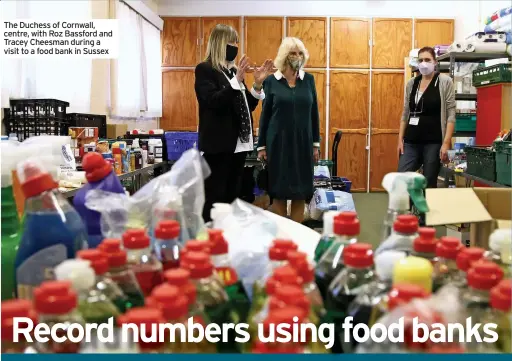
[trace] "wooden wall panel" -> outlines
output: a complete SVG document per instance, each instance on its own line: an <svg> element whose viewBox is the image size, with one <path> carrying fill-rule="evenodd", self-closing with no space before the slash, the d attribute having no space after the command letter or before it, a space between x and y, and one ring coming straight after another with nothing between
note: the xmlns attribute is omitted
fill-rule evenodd
<svg viewBox="0 0 512 361"><path fill-rule="evenodd" d="M412 45L412 19L395 19L373 18L373 39L372 43L373 47L373 68L386 68L403 69L404 65L404 59L410 52Z"/></svg>
<svg viewBox="0 0 512 361"><path fill-rule="evenodd" d="M325 70L305 70L314 76L317 95L318 104L320 121L320 131L325 133L326 123L326 104L325 100L326 88L326 74Z"/></svg>
<svg viewBox="0 0 512 361"><path fill-rule="evenodd" d="M202 17L201 20L202 39L201 40L201 59L204 59L206 52L209 37L214 27L218 24L223 24L231 26L238 32L239 40L239 45L242 39L241 24L241 17ZM240 55L241 51L240 50L237 59L242 55Z"/></svg>
<svg viewBox="0 0 512 361"><path fill-rule="evenodd" d="M330 67L369 68L370 60L369 46L370 34L370 19L358 18L331 18L330 41Z"/></svg>
<svg viewBox="0 0 512 361"><path fill-rule="evenodd" d="M346 71L331 71L330 78L330 108L329 123L331 128L350 129L359 129L368 127L369 82L369 76L368 71L356 71L352 72Z"/></svg>
<svg viewBox="0 0 512 361"><path fill-rule="evenodd" d="M372 128L389 129L399 129L400 120L403 108L404 88L404 77L402 72L372 72L372 95L371 99L372 111Z"/></svg>
<svg viewBox="0 0 512 361"><path fill-rule="evenodd" d="M259 126L259 119L261 114L262 106L262 101L260 101L257 107L253 112L252 114L254 123L253 126L253 130L257 135L257 131ZM251 87L254 82L254 77L252 72L246 74L245 82L248 87Z"/></svg>
<svg viewBox="0 0 512 361"><path fill-rule="evenodd" d="M398 130L372 130L371 136L370 159L370 191L382 191L383 189L381 184L384 176L388 173L397 171L398 165L398 154L397 150L398 134Z"/></svg>
<svg viewBox="0 0 512 361"><path fill-rule="evenodd" d="M162 72L163 100L162 118L160 120L160 127L165 130L184 131L197 131L198 119L198 106L194 88L195 77L193 69L177 69L175 70L167 70Z"/></svg>
<svg viewBox="0 0 512 361"><path fill-rule="evenodd" d="M245 17L244 21L245 27L244 37L245 37L244 52L251 60L252 65L261 66L266 59L274 59L283 38L283 24L284 18L280 17Z"/></svg>
<svg viewBox="0 0 512 361"><path fill-rule="evenodd" d="M184 18L164 17L164 26L161 37L162 45L162 66L187 67L196 66L200 61L200 48L199 44L200 32L200 18L196 17Z"/></svg>
<svg viewBox="0 0 512 361"><path fill-rule="evenodd" d="M435 47L435 45L444 44L448 45L454 42L454 19L415 19L414 23L415 35L415 48L421 48L425 46Z"/></svg>
<svg viewBox="0 0 512 361"><path fill-rule="evenodd" d="M352 183L351 191L366 191L367 185L367 169L368 159L366 147L366 137L367 131L366 129L356 130L349 130L343 129L343 134L338 149L338 176L342 176L348 178ZM332 146L333 138L338 128L331 128L330 143Z"/></svg>
<svg viewBox="0 0 512 361"><path fill-rule="evenodd" d="M302 40L308 50L310 57L307 66L310 67L326 67L327 47L327 18L293 17L289 17L287 20L287 36L296 37Z"/></svg>

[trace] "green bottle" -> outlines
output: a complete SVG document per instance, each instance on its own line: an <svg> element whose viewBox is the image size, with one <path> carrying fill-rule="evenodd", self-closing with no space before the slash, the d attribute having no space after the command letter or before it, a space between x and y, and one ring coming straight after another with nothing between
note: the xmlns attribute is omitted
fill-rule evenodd
<svg viewBox="0 0 512 361"><path fill-rule="evenodd" d="M5 179L2 177L2 184L8 183L9 185L1 188L1 271L2 275L1 290L1 295L2 301L14 298L15 292L15 268L14 264L21 236L19 219L13 194L13 189L9 182L4 183Z"/></svg>
<svg viewBox="0 0 512 361"><path fill-rule="evenodd" d="M335 216L340 213L336 211L328 211L323 214L323 233L315 249L314 256L314 261L318 262L327 249L329 248L335 238L333 229L334 221Z"/></svg>

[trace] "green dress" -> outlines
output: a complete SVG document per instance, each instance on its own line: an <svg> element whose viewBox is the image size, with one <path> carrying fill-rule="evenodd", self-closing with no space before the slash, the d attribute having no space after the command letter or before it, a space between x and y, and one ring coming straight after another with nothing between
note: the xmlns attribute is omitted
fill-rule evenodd
<svg viewBox="0 0 512 361"><path fill-rule="evenodd" d="M304 73L303 79L298 78L293 89L279 71L275 75L271 75L264 81L263 86L265 94L260 121L258 148L266 146L269 180L269 194L272 198L282 200L309 200L313 194L313 144L319 145L319 116L314 77L310 74Z"/></svg>

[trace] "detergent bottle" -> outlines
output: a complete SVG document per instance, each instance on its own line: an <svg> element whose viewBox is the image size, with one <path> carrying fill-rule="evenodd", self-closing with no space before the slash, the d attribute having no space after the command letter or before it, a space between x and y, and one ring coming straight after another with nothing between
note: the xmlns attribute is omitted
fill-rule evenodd
<svg viewBox="0 0 512 361"><path fill-rule="evenodd" d="M86 207L85 203L87 194L90 190L97 189L114 193L124 194L124 189L119 179L114 172L111 163L105 160L101 154L96 152L89 152L84 155L82 165L85 172L88 183L78 190L73 199L73 205L82 218L87 228L89 248L96 248L101 242L103 238L101 231L101 214Z"/></svg>
<svg viewBox="0 0 512 361"><path fill-rule="evenodd" d="M17 293L18 298L31 299L34 288L40 285L43 281L53 279L53 268L66 259L74 258L77 251L87 247L87 234L80 216L63 196L57 191L58 185L39 160L27 160L18 166L18 175L21 181L23 191L26 198L25 211L25 217L22 237L15 261Z"/></svg>

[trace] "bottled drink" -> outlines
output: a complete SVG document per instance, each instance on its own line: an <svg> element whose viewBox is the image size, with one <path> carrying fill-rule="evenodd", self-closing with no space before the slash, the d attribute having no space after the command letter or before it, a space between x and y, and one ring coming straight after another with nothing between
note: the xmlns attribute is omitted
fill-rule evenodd
<svg viewBox="0 0 512 361"><path fill-rule="evenodd" d="M456 264L459 271L457 277L453 280L453 284L459 288L463 289L467 288L467 272L471 267L473 263L483 258L484 257L485 249L476 247L471 247L469 248L463 248L458 254L456 258Z"/></svg>
<svg viewBox="0 0 512 361"><path fill-rule="evenodd" d="M415 238L413 242L413 250L411 254L413 256L424 258L430 261L434 264L436 263L438 259L436 255L436 246L439 240L435 238L436 232L435 228L422 227L418 229L419 237Z"/></svg>
<svg viewBox="0 0 512 361"><path fill-rule="evenodd" d="M137 307L131 309L125 314L120 316L117 323L121 326L124 324L132 324L137 325L138 335L136 335L138 352L141 353L148 353L157 354L166 353L166 342L159 342L160 336L158 325L165 323L165 319L161 310L154 307ZM155 337L158 342L145 342L141 339L143 335L146 337ZM156 334L148 331L144 332L143 324L146 330L151 330L152 325L156 325ZM130 339L134 339L133 335L129 335Z"/></svg>
<svg viewBox="0 0 512 361"><path fill-rule="evenodd" d="M17 353L24 353L29 344L28 340L21 334L17 342L14 342L14 318L23 317L31 319L35 328L37 324L37 316L30 301L14 299L2 302L1 307L1 333L2 343L1 352L10 354ZM24 323L20 322L19 328L25 328Z"/></svg>
<svg viewBox="0 0 512 361"><path fill-rule="evenodd" d="M416 298L427 298L430 294L423 287L413 284L404 283L393 286L392 290L389 292L386 310L387 312L391 312L396 308L400 306L404 305L410 302Z"/></svg>
<svg viewBox="0 0 512 361"><path fill-rule="evenodd" d="M459 252L462 250L463 246L458 238L450 237L442 237L436 246L436 254L439 258L434 267L434 283L435 287L432 292L436 292L442 286L453 282L457 277L459 272L456 263L456 258Z"/></svg>
<svg viewBox="0 0 512 361"><path fill-rule="evenodd" d="M15 263L16 255L20 242L21 235L19 219L13 194L13 189L11 183L4 184L5 179L3 173L2 175L1 201L1 272L2 276L1 289L1 294L2 300L7 300L15 297ZM4 172L2 168L2 173Z"/></svg>
<svg viewBox="0 0 512 361"><path fill-rule="evenodd" d="M317 262L319 261L321 257L330 246L335 238L334 231L334 220L335 216L337 216L339 212L335 211L328 211L323 214L323 233L315 249L314 257L314 261Z"/></svg>
<svg viewBox="0 0 512 361"><path fill-rule="evenodd" d="M512 270L512 237L510 229L496 229L491 235L489 239L489 246L490 250L486 254L486 258L494 262L500 266L504 272L504 277L509 279L512 275L511 268Z"/></svg>
<svg viewBox="0 0 512 361"><path fill-rule="evenodd" d="M509 280L502 280L498 285L491 289L490 299L491 311L488 315L487 322L497 324L498 339L496 343L498 350L504 353L511 353L512 331L511 333L512 325L512 314L511 310L512 304L512 280L508 279Z"/></svg>
<svg viewBox="0 0 512 361"><path fill-rule="evenodd" d="M326 298L327 290L334 277L344 268L343 259L344 248L356 242L360 231L360 224L355 212L342 212L334 221L334 233L337 235L335 239L321 258L315 268L315 281L324 300Z"/></svg>
<svg viewBox="0 0 512 361"><path fill-rule="evenodd" d="M39 322L46 324L51 328L56 324L64 324L64 327L58 329L56 336L67 339L61 343L56 342L50 337L48 342L44 343L38 343L36 349L41 353L78 353L80 348L80 343L70 341L67 337L67 331L70 325L75 324L85 325L85 322L77 309L78 299L76 292L71 289L71 283L66 281L47 281L34 290L34 307L39 317ZM77 338L77 331L72 334Z"/></svg>
<svg viewBox="0 0 512 361"><path fill-rule="evenodd" d="M149 296L153 288L162 282L162 265L151 251L150 246L150 239L143 229L133 229L125 232L122 237L124 247L127 251L128 262L137 279L139 285L144 295Z"/></svg>
<svg viewBox="0 0 512 361"><path fill-rule="evenodd" d="M345 267L334 279L329 287L326 300L327 318L330 323L334 323L335 331L336 336L332 351L334 353L348 353L352 352L352 345L344 342L343 330L341 325L347 315L349 305L362 290L364 285L368 284L375 280L375 273L373 269L373 254L371 245L363 243L349 244L343 252L343 260ZM369 319L369 316L360 316Z"/></svg>
<svg viewBox="0 0 512 361"><path fill-rule="evenodd" d="M158 223L155 229L155 235L156 239L155 244L155 252L162 265L164 271L168 269L179 267L181 245L179 242L180 230L180 226L178 222L173 220L165 220Z"/></svg>
<svg viewBox="0 0 512 361"><path fill-rule="evenodd" d="M414 241L418 236L418 218L413 215L399 215L396 220L393 226L393 231L389 237L377 248L375 254L378 255L389 250L401 251L410 254L413 252L413 245Z"/></svg>
<svg viewBox="0 0 512 361"><path fill-rule="evenodd" d="M144 306L144 296L140 288L134 273L131 268L127 266L127 252L123 249L121 249L121 241L117 239L104 239L100 246L102 252L107 256L108 260L109 269L105 276L111 279L117 284L127 298L126 309Z"/></svg>

